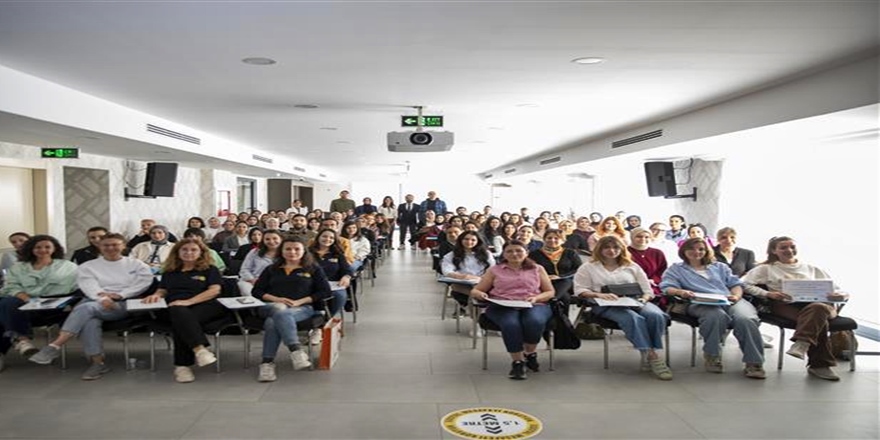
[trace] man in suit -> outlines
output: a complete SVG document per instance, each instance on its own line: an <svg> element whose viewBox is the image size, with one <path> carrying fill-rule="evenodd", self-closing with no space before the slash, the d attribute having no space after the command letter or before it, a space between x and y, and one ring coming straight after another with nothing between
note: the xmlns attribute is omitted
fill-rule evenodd
<svg viewBox="0 0 880 440"><path fill-rule="evenodd" d="M405 197L405 202L400 204L398 208L397 223L400 228L400 249L405 249L405 238L407 231L409 231L411 248L415 249L416 246L414 240L419 227L419 221L421 213L421 206L414 202L414 196L408 193Z"/></svg>

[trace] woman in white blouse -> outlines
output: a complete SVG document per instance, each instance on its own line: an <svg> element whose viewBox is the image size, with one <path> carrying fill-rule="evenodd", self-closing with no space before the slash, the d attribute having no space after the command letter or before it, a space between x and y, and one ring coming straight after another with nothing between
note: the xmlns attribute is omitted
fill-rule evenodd
<svg viewBox="0 0 880 440"><path fill-rule="evenodd" d="M495 265L495 260L493 256L488 250L479 233L472 231L465 231L458 236L453 251L444 255L440 265L442 274L446 277L463 280L479 281L483 274L491 267ZM471 286L452 284L452 296L463 307L467 306L468 296L471 290Z"/></svg>
<svg viewBox="0 0 880 440"><path fill-rule="evenodd" d="M356 272L364 265L366 258L371 254L371 243L361 232L359 225L356 221L347 221L343 226L341 236L349 240L351 247L351 251L354 257L354 261L350 265L352 273Z"/></svg>
<svg viewBox="0 0 880 440"><path fill-rule="evenodd" d="M601 293L602 286L635 283L640 284L642 295L637 299L641 306L637 310L627 307L605 306L592 308L592 313L603 318L616 322L636 349L640 351L642 358L641 364L643 371L650 371L660 380L671 380L673 376L663 359L656 352L662 348L662 342L667 326L667 316L657 306L650 302L654 295L647 277L641 267L631 261L625 244L617 236L609 235L599 239L592 253L591 261L580 266L574 277L574 293L580 297L617 301L619 297L612 293Z"/></svg>

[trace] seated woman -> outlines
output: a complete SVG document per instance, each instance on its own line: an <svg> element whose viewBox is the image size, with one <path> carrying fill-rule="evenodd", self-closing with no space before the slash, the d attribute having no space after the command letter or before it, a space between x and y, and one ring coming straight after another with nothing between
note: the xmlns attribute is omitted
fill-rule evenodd
<svg viewBox="0 0 880 440"><path fill-rule="evenodd" d="M709 247L713 249L714 245L712 238L708 235L708 230L705 226L700 223L693 223L687 227L686 232L688 238L700 238L704 239ZM680 247L685 240L677 242Z"/></svg>
<svg viewBox="0 0 880 440"><path fill-rule="evenodd" d="M501 222L499 218L492 216L490 216L482 227L481 230L483 238L486 240L487 247L496 259L500 257L505 240L502 236L501 227Z"/></svg>
<svg viewBox="0 0 880 440"><path fill-rule="evenodd" d="M459 235L463 232L462 227L451 225L444 230L443 236L446 238L440 244L437 249L437 256L441 259L454 250ZM439 267L439 261L436 269L438 272L442 270Z"/></svg>
<svg viewBox="0 0 880 440"><path fill-rule="evenodd" d="M748 272L743 278L748 293L757 296L769 299L772 313L797 322L795 332L791 339L794 343L786 354L802 359L807 357L808 373L819 378L836 382L840 378L831 367L836 365L828 335L828 321L837 317L837 310L833 305L821 302L790 303L791 297L781 289L783 280L802 279L808 280L833 278L820 268L798 261L796 243L791 237L773 237L769 242L767 249L767 260ZM844 300L849 296L841 291L835 282L833 295L829 295L829 300ZM766 286L768 290L757 286L758 284Z"/></svg>
<svg viewBox="0 0 880 440"><path fill-rule="evenodd" d="M251 296L253 287L262 272L280 257L280 245L284 238L279 230L268 230L263 233L259 248L249 251L244 260L239 271L239 277L238 286L242 296Z"/></svg>
<svg viewBox="0 0 880 440"><path fill-rule="evenodd" d="M589 247L587 243L587 238L584 238L581 234L577 233L577 230L573 221L568 219L564 219L559 222L559 229L562 233L563 247L573 250L577 253L583 255L589 255Z"/></svg>
<svg viewBox="0 0 880 440"><path fill-rule="evenodd" d="M501 236L504 240L505 244L510 241L516 240L517 230L517 226L513 223L507 222L502 225L501 231Z"/></svg>
<svg viewBox="0 0 880 440"><path fill-rule="evenodd" d="M455 245L452 251L443 256L440 266L443 276L456 279L478 281L488 269L495 265L495 260L478 233L471 231L466 231L459 234L455 241ZM471 285L451 284L452 295L462 308L466 307L471 289Z"/></svg>
<svg viewBox="0 0 880 440"><path fill-rule="evenodd" d="M13 246L13 250L5 252L0 257L0 282L2 282L4 272L10 269L13 265L19 261L19 252L26 241L32 237L24 232L16 232L9 235L8 238L9 243Z"/></svg>
<svg viewBox="0 0 880 440"><path fill-rule="evenodd" d="M545 232L550 228L550 224L548 220L544 216L539 216L534 220L533 225L533 238L539 241L543 241Z"/></svg>
<svg viewBox="0 0 880 440"><path fill-rule="evenodd" d="M669 267L663 276L660 287L665 294L685 299L693 299L695 293L725 294L732 305L727 306L692 304L686 305L686 313L698 319L700 333L704 341L703 349L706 370L713 373L722 373L721 343L727 332L728 327L732 322L735 336L743 353L744 373L749 378L762 379L766 377L764 369L763 341L758 326L759 322L757 312L749 302L741 300L743 295L742 284L739 278L732 274L728 266L715 261L712 251L703 238L690 238L683 243L679 250L680 263L676 263Z"/></svg>
<svg viewBox="0 0 880 440"><path fill-rule="evenodd" d="M590 225L594 230L598 230L600 227L602 223L603 217L601 213L597 212L593 212L589 214Z"/></svg>
<svg viewBox="0 0 880 440"><path fill-rule="evenodd" d="M258 250L262 241L263 229L259 227L253 227L248 232L248 242L239 246L232 257L233 259L243 261L246 256L253 250Z"/></svg>
<svg viewBox="0 0 880 440"><path fill-rule="evenodd" d="M191 366L195 364L200 367L216 363L216 356L206 347L210 346L202 326L207 323L221 318L228 312L215 298L221 293L222 277L218 269L211 264L211 258L207 248L202 242L196 239L184 239L175 244L163 268L162 278L155 293L143 299L143 303L154 303L164 298L169 308L157 311L158 320L169 321L171 325L174 350L174 380L179 383L188 383L195 380Z"/></svg>
<svg viewBox="0 0 880 440"><path fill-rule="evenodd" d="M95 259L100 256L99 244L104 235L108 234L108 230L102 226L96 226L88 229L87 232L88 246L75 250L71 259L75 264L80 265L84 263Z"/></svg>
<svg viewBox="0 0 880 440"><path fill-rule="evenodd" d="M18 309L32 299L48 295L61 295L73 292L76 288L76 275L77 265L64 259L64 249L54 237L47 235L36 235L27 240L19 251L20 261L8 269L5 284L0 291L0 371L5 365L3 357L13 347L22 357L29 357L39 351L32 342L33 332L28 314Z"/></svg>
<svg viewBox="0 0 880 440"><path fill-rule="evenodd" d="M737 233L732 227L725 227L718 230L716 237L719 243L713 249L717 261L728 265L734 275L741 277L756 266L754 251L737 247L736 242Z"/></svg>
<svg viewBox="0 0 880 440"><path fill-rule="evenodd" d="M226 269L226 264L218 252L208 247L208 251L210 255L212 264L223 274ZM183 237L199 240L207 245L205 238L205 232L203 229L195 228L190 228L184 231Z"/></svg>
<svg viewBox="0 0 880 440"><path fill-rule="evenodd" d="M223 244L222 251L225 252L230 252L237 251L240 247L249 243L248 232L250 228L246 222L240 221L235 224L233 234L226 238Z"/></svg>
<svg viewBox="0 0 880 440"><path fill-rule="evenodd" d="M204 220L200 217L190 217L187 221L187 225L185 229L196 228L200 229L205 230L207 227Z"/></svg>
<svg viewBox="0 0 880 440"><path fill-rule="evenodd" d="M290 351L289 355L295 370L300 370L312 366L307 354L301 348L296 323L312 316L323 307L323 303L331 294L327 278L322 269L318 266L301 241L288 238L281 243L281 258L263 272L253 289L253 296L267 303L260 311L261 316L265 317L262 361L259 370L258 382L267 382L276 380L274 361L280 344L284 343Z"/></svg>
<svg viewBox="0 0 880 440"><path fill-rule="evenodd" d="M655 296L650 300L661 307L665 307L667 300L663 295L659 287L662 277L668 266L664 253L660 250L650 246L652 235L648 230L641 228L635 228L630 232L632 243L627 249L631 258L645 273Z"/></svg>
<svg viewBox="0 0 880 440"><path fill-rule="evenodd" d="M606 236L615 236L623 242L628 245L630 242L629 234L624 228L620 220L614 216L610 216L605 218L601 221L600 226L596 228L596 232L589 237L588 242L588 246L591 252L600 239Z"/></svg>
<svg viewBox="0 0 880 440"><path fill-rule="evenodd" d="M532 252L541 248L543 245L542 241L534 239L534 232L532 226L527 224L522 226L518 229L516 237L516 241L523 243L526 247L528 252Z"/></svg>
<svg viewBox="0 0 880 440"><path fill-rule="evenodd" d="M145 263L150 266L154 273L158 273L171 252L173 245L168 238L169 233L166 227L161 225L154 225L149 230L150 241L143 242L138 244L133 247L129 255Z"/></svg>
<svg viewBox="0 0 880 440"><path fill-rule="evenodd" d="M480 281L471 291L471 296L478 301L493 299L527 301L533 304L531 308L512 308L489 302L485 312L488 318L500 328L505 346L513 361L509 376L512 380L526 380L526 368L535 372L539 371L536 349L547 324L552 315L551 309L546 303L553 298L554 294L552 283L543 268L527 257L527 250L523 242L511 241L503 247L503 262L489 268Z"/></svg>
<svg viewBox="0 0 880 440"><path fill-rule="evenodd" d="M354 260L350 265L351 274L354 274L363 267L364 263L371 253L371 244L369 239L362 234L361 229L356 221L347 221L343 226L341 236L349 240Z"/></svg>
<svg viewBox="0 0 880 440"><path fill-rule="evenodd" d="M570 297L573 284L572 278L582 263L580 256L573 249L568 249L563 246L563 233L557 229L548 229L545 234L542 248L529 253L529 258L542 267L548 275L554 288L556 298L562 300L567 306L572 301Z"/></svg>
<svg viewBox="0 0 880 440"><path fill-rule="evenodd" d="M631 215L626 217L625 222L626 223L625 230L632 231L633 229L641 227L641 218L637 215Z"/></svg>
<svg viewBox="0 0 880 440"><path fill-rule="evenodd" d="M108 233L102 237L99 243L100 257L83 263L77 268L77 284L86 298L74 308L61 327L58 337L28 359L38 364L48 365L60 355L62 346L77 335L82 343L84 354L91 363L81 376L81 380L95 380L100 378L111 370L105 364L104 359L102 326L103 322L121 320L128 316L125 300L139 296L148 290L155 280L149 266L139 260L122 255L126 244L126 238L122 234Z"/></svg>
<svg viewBox="0 0 880 440"><path fill-rule="evenodd" d="M424 224L419 229L416 234L416 240L418 243L418 247L420 250L431 249L439 245L438 238L442 232L441 226L435 223L436 217L434 211L429 210L424 213Z"/></svg>
<svg viewBox="0 0 880 440"><path fill-rule="evenodd" d="M643 304L637 311L627 307L597 306L592 308L591 313L613 321L622 329L627 338L641 354L642 371L650 371L660 380L671 380L673 376L663 359L655 352L663 348L663 340L667 327L667 315L659 308L650 302L654 297L648 278L639 265L633 264L626 247L616 236L606 236L599 240L592 255L590 262L586 263L578 270L574 280L574 293L582 297L616 301L619 297L613 293L601 293L603 286L632 283L638 283L641 288L642 295L637 300Z"/></svg>
<svg viewBox="0 0 880 440"><path fill-rule="evenodd" d="M394 228L392 217L387 217L383 214L380 213L375 215L375 220L374 224L377 237L380 241L384 249L393 250L392 243Z"/></svg>
<svg viewBox="0 0 880 440"><path fill-rule="evenodd" d="M321 267L329 281L337 282L339 288L332 291L332 300L328 305L331 316L338 316L347 304L347 289L350 285L353 271L345 257L345 252L340 245L336 231L332 229L323 229L307 248L309 252L317 263Z"/></svg>

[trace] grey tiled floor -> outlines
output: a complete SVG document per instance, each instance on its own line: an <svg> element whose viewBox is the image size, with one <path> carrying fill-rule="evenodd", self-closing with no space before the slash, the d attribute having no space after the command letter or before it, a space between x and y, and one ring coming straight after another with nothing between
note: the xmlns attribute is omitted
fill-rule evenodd
<svg viewBox="0 0 880 440"><path fill-rule="evenodd" d="M768 379L764 381L747 380L740 373L738 346L731 336L725 349L725 374L713 375L689 366L690 331L679 325L672 326L672 364L676 379L664 383L638 371L638 356L620 334L614 337L609 371L602 368L602 341L585 341L580 351L556 351L556 370L530 375L526 382L513 382L506 378L509 361L499 337L489 337L489 371L480 370L480 346L472 351L465 324L457 335L454 320L439 321L442 288L433 281L427 254L393 250L380 269L375 288L367 287L357 325L347 321L342 356L333 371L293 371L288 362L279 361L278 381L269 385L255 382L255 367L242 369L242 346L238 337L224 338L224 371L218 375L208 368L197 371L195 383L182 385L172 382L170 352L160 352L158 373L140 370L125 373L120 344L112 334L105 341L115 371L96 382L78 380L84 364L77 344L71 344L70 370L32 365L10 353L7 370L0 375L0 438L165 439L427 439L454 438L440 429L440 417L453 410L475 406L498 406L524 411L541 419L545 427L538 438L552 439L697 438L823 439L878 438L878 358L861 356L857 373L850 373L845 362L838 368L843 380L834 384L807 377L802 361L788 357L782 371L775 370L776 350L767 350ZM147 355L146 337L135 335L132 354L142 359ZM255 338L251 362L258 363L259 337ZM546 370L546 352L539 354Z"/></svg>

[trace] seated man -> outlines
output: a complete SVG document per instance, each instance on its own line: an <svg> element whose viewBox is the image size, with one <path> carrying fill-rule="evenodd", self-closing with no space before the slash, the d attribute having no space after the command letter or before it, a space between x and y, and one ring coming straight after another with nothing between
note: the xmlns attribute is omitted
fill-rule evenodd
<svg viewBox="0 0 880 440"><path fill-rule="evenodd" d="M122 256L125 245L125 238L121 234L109 233L100 240L101 257L83 264L77 268L77 284L87 299L75 307L62 326L59 336L48 345L28 359L39 364L49 364L60 355L60 348L72 338L79 335L85 354L90 360L91 364L80 378L84 380L95 380L110 371L105 364L102 343L102 322L123 319L128 315L124 300L136 297L145 292L153 284L153 276L148 265L134 258Z"/></svg>
<svg viewBox="0 0 880 440"><path fill-rule="evenodd" d="M301 214L297 214L289 218L290 227L287 233L288 236L297 238L306 243L308 243L316 237L317 233L316 231L310 230L306 227L308 222L306 216Z"/></svg>
<svg viewBox="0 0 880 440"><path fill-rule="evenodd" d="M84 263L96 259L101 255L98 246L101 240L108 232L107 228L100 226L95 226L87 230L87 234L89 245L85 247L76 250L70 260L78 265L82 265Z"/></svg>

